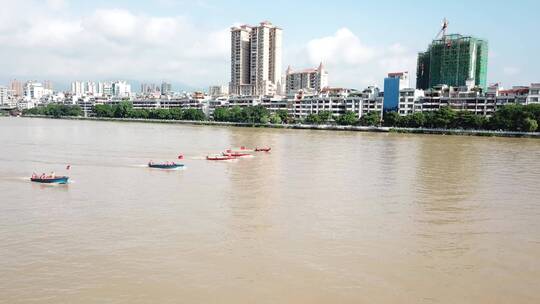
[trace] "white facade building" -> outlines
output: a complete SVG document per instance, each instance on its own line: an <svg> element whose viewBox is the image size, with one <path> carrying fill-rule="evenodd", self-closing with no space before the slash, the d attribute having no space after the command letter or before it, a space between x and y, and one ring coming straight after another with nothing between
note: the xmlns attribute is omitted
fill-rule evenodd
<svg viewBox="0 0 540 304"><path fill-rule="evenodd" d="M215 86L210 86L208 90L208 95L212 97L219 97L228 95L229 92L227 87L222 85L219 85Z"/></svg>
<svg viewBox="0 0 540 304"><path fill-rule="evenodd" d="M113 84L110 82L98 82L97 87L97 96L104 97L109 97L113 96Z"/></svg>
<svg viewBox="0 0 540 304"><path fill-rule="evenodd" d="M235 27L231 28L231 71L230 94L237 95L277 95L281 86L282 44L282 29L273 25L269 22L265 21L256 26L243 25L239 27Z"/></svg>
<svg viewBox="0 0 540 304"><path fill-rule="evenodd" d="M419 104L420 99L424 96L424 92L425 91L411 88L406 88L399 91L398 113L402 116L410 115L416 112L421 112L422 108Z"/></svg>
<svg viewBox="0 0 540 304"><path fill-rule="evenodd" d="M113 95L116 97L124 98L132 96L131 95L131 85L125 81L115 81L117 82L113 82L112 87L113 91Z"/></svg>
<svg viewBox="0 0 540 304"><path fill-rule="evenodd" d="M91 81L87 81L85 87L85 95L88 95L95 96L98 94L97 90L97 86L95 82Z"/></svg>
<svg viewBox="0 0 540 304"><path fill-rule="evenodd" d="M85 83L82 81L75 81L71 83L71 92L73 95L80 96L84 96L85 94Z"/></svg>
<svg viewBox="0 0 540 304"><path fill-rule="evenodd" d="M527 100L528 104L535 103L540 103L540 83L532 83L529 88L528 98Z"/></svg>
<svg viewBox="0 0 540 304"><path fill-rule="evenodd" d="M52 95L52 90L44 88L42 83L31 81L29 81L25 83L24 90L24 96L25 100L40 100L42 97Z"/></svg>
<svg viewBox="0 0 540 304"><path fill-rule="evenodd" d="M0 87L0 106L5 106L9 105L8 96L8 91L7 87L1 86Z"/></svg>
<svg viewBox="0 0 540 304"><path fill-rule="evenodd" d="M325 88L319 94L311 95L297 94L295 98L291 101L292 112L295 118L304 119L310 114L317 114L323 111L329 111L334 117L342 115L348 111L354 112L358 118L360 118L370 112L377 112L382 116L383 99L380 95L379 89L375 87L369 87L362 91L340 88Z"/></svg>
<svg viewBox="0 0 540 304"><path fill-rule="evenodd" d="M285 93L289 96L296 94L298 91L302 90L308 93L316 93L320 92L323 88L328 87L328 73L324 67L322 63L317 68L309 69L298 71L293 71L290 66L288 68L286 72L286 76Z"/></svg>
<svg viewBox="0 0 540 304"><path fill-rule="evenodd" d="M168 95L172 94L172 84L167 82L162 82L161 85L161 95Z"/></svg>

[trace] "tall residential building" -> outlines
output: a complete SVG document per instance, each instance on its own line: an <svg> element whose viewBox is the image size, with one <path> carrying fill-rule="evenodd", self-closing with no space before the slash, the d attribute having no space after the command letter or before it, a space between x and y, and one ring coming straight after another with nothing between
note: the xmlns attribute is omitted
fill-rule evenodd
<svg viewBox="0 0 540 304"><path fill-rule="evenodd" d="M416 85L418 89L428 89L438 85L461 86L465 86L469 80L479 87L486 88L487 82L488 41L469 36L463 36L459 34L452 34L450 35L444 35L439 39L434 39L429 46L427 51L419 53L417 65L417 83Z"/></svg>
<svg viewBox="0 0 540 304"><path fill-rule="evenodd" d="M393 111L397 111L398 109L400 97L400 91L404 89L408 89L410 87L409 82L409 74L407 71L405 72L389 73L387 78L384 79L384 95L383 110L384 112Z"/></svg>
<svg viewBox="0 0 540 304"><path fill-rule="evenodd" d="M85 82L81 81L75 81L71 83L71 93L73 93L73 95L80 96L84 96L86 91L85 86Z"/></svg>
<svg viewBox="0 0 540 304"><path fill-rule="evenodd" d="M23 83L20 81L15 79L10 82L10 89L14 97L22 97L23 95Z"/></svg>
<svg viewBox="0 0 540 304"><path fill-rule="evenodd" d="M113 84L110 82L98 82L97 87L97 95L100 96L107 97L111 97L113 94Z"/></svg>
<svg viewBox="0 0 540 304"><path fill-rule="evenodd" d="M125 81L116 81L112 83L113 94L114 96L123 98L130 97L131 95L131 85Z"/></svg>
<svg viewBox="0 0 540 304"><path fill-rule="evenodd" d="M282 29L273 25L269 22L265 21L256 26L243 25L239 27L235 27L231 28L231 72L230 93L236 95L275 95L279 92L281 84L282 36Z"/></svg>
<svg viewBox="0 0 540 304"><path fill-rule="evenodd" d="M96 96L98 95L98 91L96 83L92 81L87 81L85 85L85 94L87 95Z"/></svg>
<svg viewBox="0 0 540 304"><path fill-rule="evenodd" d="M140 93L145 94L153 94L160 91L159 86L153 83L141 83Z"/></svg>
<svg viewBox="0 0 540 304"><path fill-rule="evenodd" d="M312 93L320 92L323 88L328 87L328 73L324 67L322 63L318 66L320 67L298 71L293 71L290 66L288 68L286 72L286 81L285 93L288 95L293 95L301 90Z"/></svg>
<svg viewBox="0 0 540 304"><path fill-rule="evenodd" d="M53 91L53 85L51 81L50 80L47 80L43 81L43 87L48 90Z"/></svg>
<svg viewBox="0 0 540 304"><path fill-rule="evenodd" d="M171 83L166 82L162 82L161 85L161 94L164 95L168 95L172 93L172 87Z"/></svg>

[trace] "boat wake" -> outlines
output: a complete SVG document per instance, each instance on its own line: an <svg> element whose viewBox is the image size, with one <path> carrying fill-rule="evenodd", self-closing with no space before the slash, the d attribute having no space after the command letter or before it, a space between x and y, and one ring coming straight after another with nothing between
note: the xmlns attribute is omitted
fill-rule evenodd
<svg viewBox="0 0 540 304"><path fill-rule="evenodd" d="M206 160L206 156L195 156L193 157L188 158L191 160Z"/></svg>

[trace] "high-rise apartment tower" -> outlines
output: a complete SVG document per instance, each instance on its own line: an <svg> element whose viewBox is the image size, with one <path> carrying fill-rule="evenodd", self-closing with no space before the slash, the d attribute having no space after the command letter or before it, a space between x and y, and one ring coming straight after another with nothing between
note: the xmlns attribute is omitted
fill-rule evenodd
<svg viewBox="0 0 540 304"><path fill-rule="evenodd" d="M276 95L280 93L281 89L282 41L282 29L273 25L269 22L265 21L256 26L243 25L238 27L231 28L231 71L230 94L237 95Z"/></svg>

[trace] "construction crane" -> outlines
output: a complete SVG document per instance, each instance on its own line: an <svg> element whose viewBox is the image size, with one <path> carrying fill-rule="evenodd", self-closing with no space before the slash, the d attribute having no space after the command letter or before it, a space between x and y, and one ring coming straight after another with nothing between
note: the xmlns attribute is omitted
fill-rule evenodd
<svg viewBox="0 0 540 304"><path fill-rule="evenodd" d="M445 39L446 37L446 32L448 28L449 21L445 18L444 17L443 22L441 26L441 29L437 35L436 34L435 40L440 39Z"/></svg>

